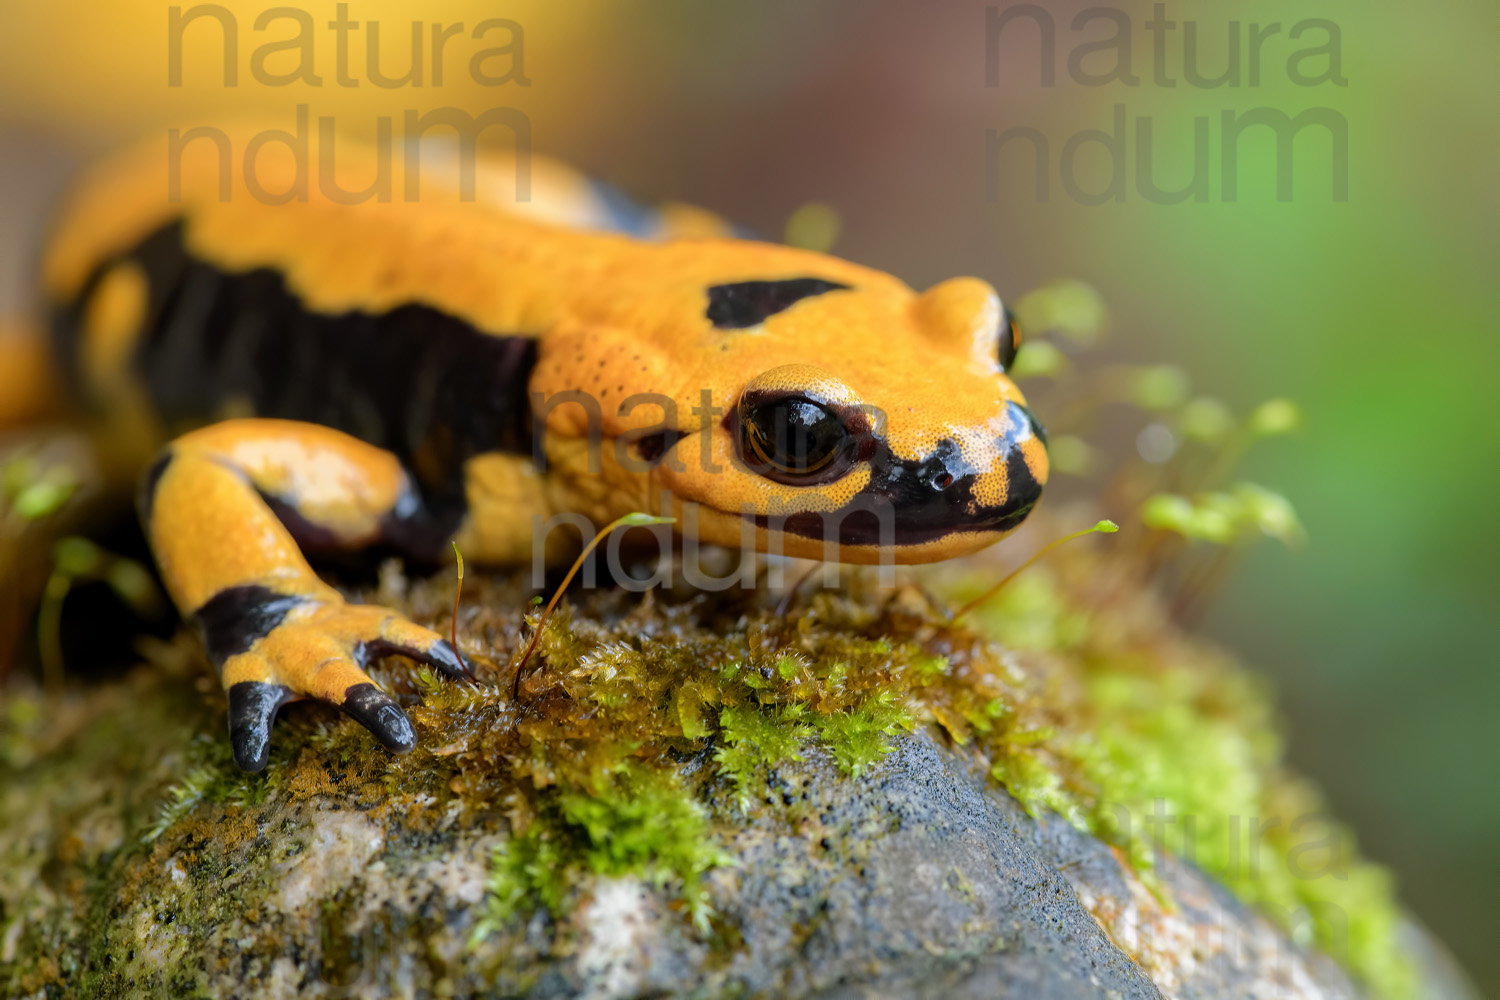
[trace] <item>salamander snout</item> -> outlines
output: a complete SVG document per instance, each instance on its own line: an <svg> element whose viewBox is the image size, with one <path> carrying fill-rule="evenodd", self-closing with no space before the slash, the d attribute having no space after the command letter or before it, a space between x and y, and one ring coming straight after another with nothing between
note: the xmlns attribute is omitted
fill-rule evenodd
<svg viewBox="0 0 1500 1000"><path fill-rule="evenodd" d="M1040 498L1048 474L1043 432L1032 414L1020 403L1006 402L1001 431L965 432L944 438L918 459L903 459L887 448L872 461L872 479L865 492L881 499L894 512L896 544L930 544L947 535L1009 531L1022 522Z"/></svg>

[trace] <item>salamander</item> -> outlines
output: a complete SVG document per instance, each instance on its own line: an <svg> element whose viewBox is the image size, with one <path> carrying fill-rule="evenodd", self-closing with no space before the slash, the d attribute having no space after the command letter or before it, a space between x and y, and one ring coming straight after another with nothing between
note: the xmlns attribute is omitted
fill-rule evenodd
<svg viewBox="0 0 1500 1000"><path fill-rule="evenodd" d="M1008 375L1022 334L992 285L978 278L952 278L918 293L893 276L825 254L742 238L715 217L692 209L635 210L608 189L538 157L526 164L532 197L517 192L520 159L481 156L473 192L428 166L341 144L314 182L292 158L261 155L253 176L216 142L151 143L100 164L67 199L43 259L42 276L55 359L111 466L138 478L140 519L169 597L197 631L227 693L233 756L245 770L264 768L277 709L305 697L340 707L395 753L411 749L417 736L401 707L364 671L372 658L398 653L460 677L466 665L446 640L388 608L349 603L309 567L308 555L383 549L431 563L455 541L469 560L505 566L532 560L537 519L579 514L598 526L633 510L676 519L676 529L708 543L857 563L934 561L980 550L1017 527L1038 502L1049 471L1043 432ZM567 553L547 535L548 559Z"/></svg>

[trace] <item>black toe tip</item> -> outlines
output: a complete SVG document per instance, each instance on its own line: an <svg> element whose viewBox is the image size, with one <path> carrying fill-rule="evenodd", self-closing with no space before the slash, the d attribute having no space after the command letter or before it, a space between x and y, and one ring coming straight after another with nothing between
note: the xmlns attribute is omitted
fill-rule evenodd
<svg viewBox="0 0 1500 1000"><path fill-rule="evenodd" d="M341 706L346 713L364 726L391 751L401 753L411 750L417 743L415 730L404 712L382 691L372 683L362 683L350 687Z"/></svg>
<svg viewBox="0 0 1500 1000"><path fill-rule="evenodd" d="M465 661L447 640L439 640L424 649L383 640L374 640L361 644L356 660L363 666L373 659L389 655L400 655L434 667L449 678L475 680L474 675Z"/></svg>
<svg viewBox="0 0 1500 1000"><path fill-rule="evenodd" d="M265 768L269 758L271 726L280 707L292 698L291 690L280 685L255 681L242 681L231 686L229 690L229 723L231 743L235 760L239 767L248 772L258 772Z"/></svg>
<svg viewBox="0 0 1500 1000"><path fill-rule="evenodd" d="M460 679L475 680L474 675L465 660L447 640L440 640L431 647L428 654L434 665L451 678Z"/></svg>

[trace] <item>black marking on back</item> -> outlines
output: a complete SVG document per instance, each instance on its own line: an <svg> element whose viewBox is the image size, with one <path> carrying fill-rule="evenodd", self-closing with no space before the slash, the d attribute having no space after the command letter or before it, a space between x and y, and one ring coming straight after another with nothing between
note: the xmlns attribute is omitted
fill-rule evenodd
<svg viewBox="0 0 1500 1000"><path fill-rule="evenodd" d="M246 651L281 624L292 609L305 602L304 598L279 593L259 585L241 585L222 590L203 605L192 616L202 634L205 647L214 665L221 668L228 659Z"/></svg>
<svg viewBox="0 0 1500 1000"><path fill-rule="evenodd" d="M194 258L183 245L183 224L178 220L153 233L133 250L101 264L76 300L56 316L56 339L65 359L76 358L84 305L102 273L121 260L134 260L146 273L149 291L146 327L134 361L166 426L174 433L220 418L230 401L246 403L252 415L306 421L332 427L392 452L413 475L426 508L455 525L463 510L463 462L480 453L496 451L531 454L530 408L526 385L536 360L537 344L533 337L491 335L431 306L407 304L378 315L359 311L331 315L311 311L289 290L281 274L268 268L230 274Z"/></svg>
<svg viewBox="0 0 1500 1000"><path fill-rule="evenodd" d="M722 329L741 329L754 326L805 298L839 290L848 290L849 286L813 277L791 279L742 282L713 286L707 290L709 303L705 314L714 327Z"/></svg>

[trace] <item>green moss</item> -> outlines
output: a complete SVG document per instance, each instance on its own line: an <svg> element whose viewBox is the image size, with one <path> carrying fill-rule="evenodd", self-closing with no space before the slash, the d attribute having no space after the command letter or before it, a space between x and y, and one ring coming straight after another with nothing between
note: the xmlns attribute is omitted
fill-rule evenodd
<svg viewBox="0 0 1500 1000"><path fill-rule="evenodd" d="M168 829L186 817L198 803L204 799L206 791L218 778L217 771L207 767L198 767L189 772L180 782L169 788L156 821L141 839L147 844L154 842Z"/></svg>
<svg viewBox="0 0 1500 1000"><path fill-rule="evenodd" d="M1323 809L1283 767L1267 692L1220 654L1195 644L1163 620L1149 593L1123 578L1112 583L1087 545L1021 577L979 613L974 631L953 624L924 600L874 601L857 576L850 594L817 593L802 612L783 620L755 601L738 608L733 627L702 619L690 605L607 606L615 597L594 596L548 623L526 713L512 719L501 698L422 675L425 720L438 744L464 748L448 758L467 785L498 788L519 821L515 843L497 853L489 919L498 922L522 899L565 911L581 873L630 874L680 884L690 911L701 914L696 881L718 858L702 790L726 781L741 813L762 801L767 771L821 746L851 779L862 778L887 752L892 734L927 721L987 756L991 775L1034 813L1049 810L1117 845L1150 886L1156 849L1180 855L1216 876L1245 900L1331 953L1386 996L1403 996L1405 959L1394 943L1397 909L1380 871L1357 861L1347 838L1325 849L1327 874L1306 870L1316 851ZM990 581L955 579L938 571L928 578L957 603ZM682 760L708 761L692 785L678 777ZM1259 824L1252 852L1249 823Z"/></svg>
<svg viewBox="0 0 1500 1000"><path fill-rule="evenodd" d="M701 878L709 869L733 862L717 845L706 810L673 772L626 767L614 775L605 788L562 790L544 800L543 811L526 832L494 848L484 916L476 926L473 940L479 942L540 903L555 914L562 914L571 890L584 870L603 876L632 875L659 887L676 884L695 926L706 933L712 911Z"/></svg>
<svg viewBox="0 0 1500 1000"><path fill-rule="evenodd" d="M842 771L852 778L858 778L890 751L889 737L899 730L911 730L915 724L913 716L893 691L881 691L852 710L832 713L816 717L818 733ZM920 667L915 673L919 680L926 680L927 674ZM936 658L923 658L924 665L930 665Z"/></svg>
<svg viewBox="0 0 1500 1000"><path fill-rule="evenodd" d="M1162 892L1153 875L1156 857L1164 851L1196 864L1304 942L1319 945L1384 997L1409 997L1415 989L1410 961L1397 942L1399 912L1387 872L1358 858L1351 832L1328 817L1319 796L1281 765L1282 750L1267 688L1222 655L1192 643L1166 626L1149 597L1113 607L1082 605L1068 586L1084 584L1079 569L1095 563L1076 554L1058 564L1073 574L1033 573L979 614L981 627L1019 651L1075 654L1066 671L1050 673L1046 715L1060 724L1032 730L1005 725L981 733L993 761L991 774L1032 812L1047 808L1121 848L1147 884ZM979 586L967 581L954 588L960 598ZM1102 596L1118 601L1118 592L1106 589ZM1086 610L1085 629L1074 625Z"/></svg>
<svg viewBox="0 0 1500 1000"><path fill-rule="evenodd" d="M13 750L0 765L0 828L7 832L0 850L0 911L30 914L13 938L17 959L0 962L0 995L30 995L55 972L61 995L108 996L122 992L137 945L133 931L116 922L121 906L141 905L162 925L215 926L243 913L243 891L261 892L259 878L226 878L224 854L246 844L257 853L254 822L243 822L244 803L256 797L251 778L232 768L222 733L222 706L207 703L183 679L165 671L141 671L83 695L77 692L42 700L18 693L17 700L39 704L49 725L37 728L26 721L31 712L8 713L0 737ZM165 995L206 995L194 980L196 964L184 961L177 973L146 986ZM162 952L176 958L179 937L163 936ZM157 881L147 874L172 873Z"/></svg>
<svg viewBox="0 0 1500 1000"><path fill-rule="evenodd" d="M537 829L520 836L510 838L494 848L491 859L484 914L475 926L470 944L476 944L505 927L510 921L539 903L554 912L561 911L567 889L565 852L545 830Z"/></svg>
<svg viewBox="0 0 1500 1000"><path fill-rule="evenodd" d="M43 520L61 509L80 489L80 475L66 465L35 452L24 449L6 456L0 456L0 527L6 527L4 515L10 511L26 522Z"/></svg>
<svg viewBox="0 0 1500 1000"><path fill-rule="evenodd" d="M1077 739L1069 752L1097 791L1088 825L1093 831L1127 847L1133 864L1149 873L1157 851L1166 850L1195 864L1294 933L1313 942L1395 996L1410 995L1415 985L1395 941L1396 919L1389 880L1383 871L1356 858L1351 833L1325 816L1319 799L1303 784L1274 770L1281 750L1266 716L1267 699L1244 674L1179 669L1154 677L1108 674L1091 679L1090 701L1096 716L1090 739Z"/></svg>
<svg viewBox="0 0 1500 1000"><path fill-rule="evenodd" d="M721 772L734 783L740 808L748 811L756 787L764 785L762 769L787 760L802 760L800 748L814 733L814 728L806 722L806 704L798 702L768 710L750 705L724 707L719 716L720 744L715 751L714 758Z"/></svg>
<svg viewBox="0 0 1500 1000"><path fill-rule="evenodd" d="M1024 746L1016 746L1008 749L995 760L990 770L990 776L1004 787L1034 816L1045 810L1056 812L1080 827L1087 828L1085 823L1080 820L1081 810L1078 798L1066 789L1056 763L1045 759L1037 752Z"/></svg>
<svg viewBox="0 0 1500 1000"><path fill-rule="evenodd" d="M676 879L695 925L705 931L711 910L700 880L709 869L734 863L732 858L720 849L710 831L707 812L671 771L631 769L618 774L609 787L601 791L571 791L558 796L558 809L564 823L584 832L587 845L586 862L595 873L612 876L633 874L659 886Z"/></svg>
<svg viewBox="0 0 1500 1000"><path fill-rule="evenodd" d="M164 791L156 820L141 836L142 844L149 846L193 811L200 802L246 807L263 804L276 786L286 753L285 747L273 749L273 759L262 773L247 774L234 764L228 742L200 732L190 743L185 761L179 768L181 777Z"/></svg>

